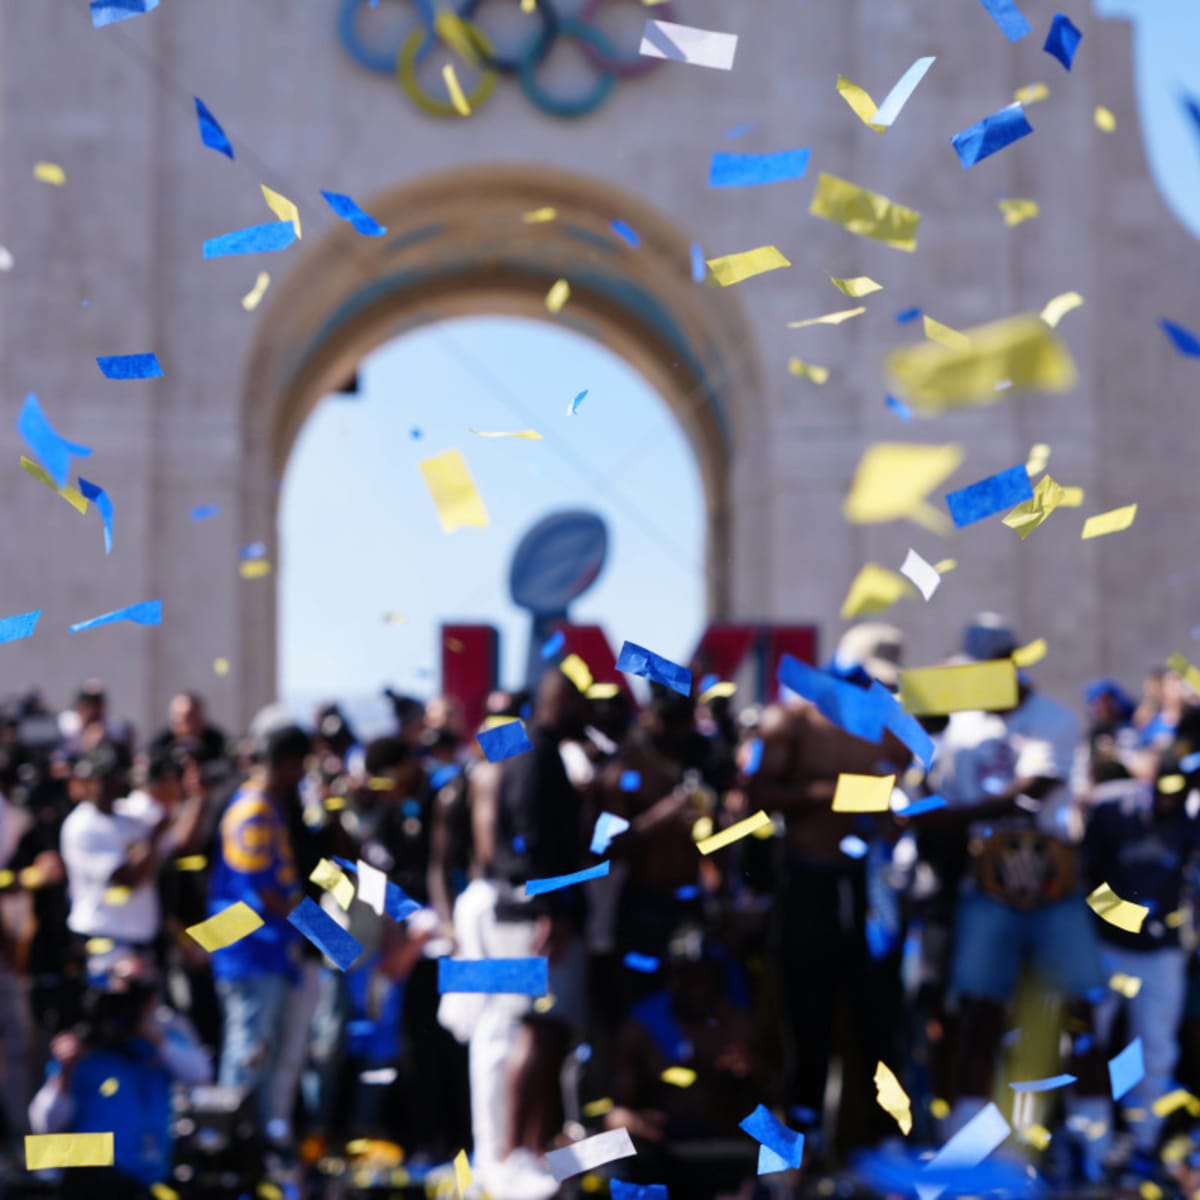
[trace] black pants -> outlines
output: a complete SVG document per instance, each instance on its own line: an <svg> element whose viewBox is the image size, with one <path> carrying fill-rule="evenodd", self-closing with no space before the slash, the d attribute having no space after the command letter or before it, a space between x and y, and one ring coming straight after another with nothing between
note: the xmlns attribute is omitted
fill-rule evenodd
<svg viewBox="0 0 1200 1200"><path fill-rule="evenodd" d="M63 1200L149 1200L152 1194L149 1189L132 1177L115 1168L105 1167L64 1169L59 1194Z"/></svg>

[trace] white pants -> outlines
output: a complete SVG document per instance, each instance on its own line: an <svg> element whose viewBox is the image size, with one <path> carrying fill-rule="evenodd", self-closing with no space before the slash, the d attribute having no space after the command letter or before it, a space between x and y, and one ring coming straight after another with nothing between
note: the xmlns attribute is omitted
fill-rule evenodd
<svg viewBox="0 0 1200 1200"><path fill-rule="evenodd" d="M280 1040L273 1073L267 1083L266 1100L267 1134L279 1141L290 1141L292 1133L292 1120L300 1078L307 1061L311 1027L321 993L320 982L322 963L320 959L305 958L301 964L299 982L289 990L278 1036Z"/></svg>
<svg viewBox="0 0 1200 1200"><path fill-rule="evenodd" d="M1145 1115L1132 1124L1135 1144L1139 1151L1152 1152L1156 1147L1163 1120L1153 1114L1151 1104L1171 1089L1178 1056L1178 1034L1186 995L1186 956L1180 947L1169 947L1152 950L1132 950L1105 944L1102 948L1102 958L1107 977L1118 971L1141 980L1141 988L1132 1000L1111 991L1095 1010L1096 1035L1103 1046L1108 1043L1121 1005L1127 1007L1130 1039L1141 1038L1145 1065L1145 1076L1121 1102L1124 1108L1141 1110ZM1109 1046L1109 1056L1121 1048Z"/></svg>

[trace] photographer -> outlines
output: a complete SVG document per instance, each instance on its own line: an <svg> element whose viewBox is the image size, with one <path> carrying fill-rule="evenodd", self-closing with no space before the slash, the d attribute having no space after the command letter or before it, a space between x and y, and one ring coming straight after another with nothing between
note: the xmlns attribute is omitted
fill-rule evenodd
<svg viewBox="0 0 1200 1200"><path fill-rule="evenodd" d="M65 1172L59 1192L65 1199L103 1196L110 1200L141 1200L170 1175L172 1153L171 1092L173 1083L195 1086L211 1082L211 1063L183 1019L160 1004L155 978L144 960L129 956L117 962L101 987L89 993L85 1000L85 1021L76 1031L59 1034L53 1041L47 1079L29 1107L30 1126L35 1133L113 1133L114 1166L102 1168L73 1168Z"/></svg>

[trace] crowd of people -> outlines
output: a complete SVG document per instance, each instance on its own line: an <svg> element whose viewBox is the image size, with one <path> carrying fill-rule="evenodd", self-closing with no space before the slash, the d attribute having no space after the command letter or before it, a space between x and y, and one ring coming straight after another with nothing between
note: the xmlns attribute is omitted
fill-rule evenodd
<svg viewBox="0 0 1200 1200"><path fill-rule="evenodd" d="M1191 1190L1192 1125L1200 1111L1200 982L1193 870L1200 841L1200 700L1174 668L1152 670L1136 698L1111 679L1089 685L1078 711L1043 694L1023 669L1013 708L921 719L921 732L845 719L856 701L898 688L902 633L873 622L850 629L819 678L836 705L782 691L770 705L744 703L727 684L685 694L655 685L640 705L616 688L585 689L552 662L531 692L492 694L485 724L522 718L531 748L500 762L487 761L455 700L390 696L395 729L364 741L335 703L321 707L306 728L271 708L236 742L212 725L199 695L176 695L163 730L143 744L93 681L56 717L35 694L10 704L0 718L0 1021L4 1144L17 1164L24 1134L114 1132L114 1165L40 1173L61 1196L241 1195L269 1176L302 1193L367 1176L436 1187L459 1149L470 1151L475 1189L494 1200L546 1200L560 1191L544 1152L600 1130L627 1128L639 1153L611 1165L613 1178L693 1198L752 1194L759 1148L738 1126L760 1103L805 1137L801 1168L761 1178L793 1194L840 1173L871 1186L872 1172L905 1163L906 1147L939 1147L998 1097L1014 1132L1000 1152L1065 1185L1109 1187L1120 1181ZM547 995L438 992L439 958L549 960ZM341 970L289 918L307 896L356 939L362 952ZM1010 660L1019 643L1001 619L979 616L948 663ZM888 812L839 812L833 797L843 775L896 777ZM242 902L262 923L212 951L186 931ZM875 1099L880 1062L896 1075L911 1104L911 1134ZM1141 922L1112 924L1086 902L1101 886L1145 910ZM696 843L762 810L771 823L709 855ZM523 886L605 861L608 874L531 896ZM1107 1065L1140 1038L1140 1067L1121 1083ZM1007 1086L1059 1076L1055 1086L1031 1090Z"/></svg>

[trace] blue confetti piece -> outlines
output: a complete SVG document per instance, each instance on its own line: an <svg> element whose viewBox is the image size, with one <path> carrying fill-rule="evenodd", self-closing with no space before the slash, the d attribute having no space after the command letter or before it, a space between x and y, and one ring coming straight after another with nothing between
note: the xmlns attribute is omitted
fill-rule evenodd
<svg viewBox="0 0 1200 1200"><path fill-rule="evenodd" d="M912 817L943 809L948 807L946 800L941 795L934 795L916 800L901 810L897 815L907 817Z"/></svg>
<svg viewBox="0 0 1200 1200"><path fill-rule="evenodd" d="M147 13L157 8L160 0L91 0L90 11L94 28L100 28Z"/></svg>
<svg viewBox="0 0 1200 1200"><path fill-rule="evenodd" d="M885 406L896 414L896 416L905 421L911 421L914 417L912 410L903 402L890 394L885 397Z"/></svg>
<svg viewBox="0 0 1200 1200"><path fill-rule="evenodd" d="M577 394L571 403L568 415L572 416L577 415L579 408L582 402L588 394L588 390L586 389Z"/></svg>
<svg viewBox="0 0 1200 1200"><path fill-rule="evenodd" d="M760 768L763 756L764 744L762 738L754 738L748 745L748 751L747 760L742 772L747 776L754 776Z"/></svg>
<svg viewBox="0 0 1200 1200"><path fill-rule="evenodd" d="M1023 106L1018 102L1004 108L953 136L951 142L965 170L1034 132L1025 114Z"/></svg>
<svg viewBox="0 0 1200 1200"><path fill-rule="evenodd" d="M901 325L910 323L920 318L923 314L921 307L912 307L900 311L895 314L895 318L896 323Z"/></svg>
<svg viewBox="0 0 1200 1200"><path fill-rule="evenodd" d="M848 835L842 839L839 845L839 850L845 855L856 860L865 857L869 850L867 843L855 835Z"/></svg>
<svg viewBox="0 0 1200 1200"><path fill-rule="evenodd" d="M700 681L698 687L698 694L702 696L712 687L720 682L720 675L716 673L710 673L703 676Z"/></svg>
<svg viewBox="0 0 1200 1200"><path fill-rule="evenodd" d="M414 440L420 440L423 436L423 431L417 427L410 430L410 437Z"/></svg>
<svg viewBox="0 0 1200 1200"><path fill-rule="evenodd" d="M295 225L291 220L271 222L248 227L207 240L203 245L203 258L208 259L282 250L293 244L296 239Z"/></svg>
<svg viewBox="0 0 1200 1200"><path fill-rule="evenodd" d="M1181 771L1186 774L1190 774L1200 768L1200 752L1196 752L1187 756L1180 760L1179 765Z"/></svg>
<svg viewBox="0 0 1200 1200"><path fill-rule="evenodd" d="M624 832L630 828L630 821L609 812L602 812L597 819L589 849L592 854L599 855L606 853L613 838Z"/></svg>
<svg viewBox="0 0 1200 1200"><path fill-rule="evenodd" d="M362 945L345 930L310 897L305 897L296 909L289 914L287 921L301 933L342 971L347 970L363 951Z"/></svg>
<svg viewBox="0 0 1200 1200"><path fill-rule="evenodd" d="M1012 0L981 0L983 6L1010 42L1016 42L1032 31L1032 26Z"/></svg>
<svg viewBox="0 0 1200 1200"><path fill-rule="evenodd" d="M401 921L405 920L422 910L422 905L410 897L395 883L386 881L384 911L393 921Z"/></svg>
<svg viewBox="0 0 1200 1200"><path fill-rule="evenodd" d="M714 153L710 163L709 186L715 188L757 186L802 178L806 172L811 153L810 148L797 148L790 150L761 154Z"/></svg>
<svg viewBox="0 0 1200 1200"><path fill-rule="evenodd" d="M804 664L791 655L784 655L780 662L777 675L779 683L815 705L824 716L845 731L876 744L882 740L886 719L893 714L882 702L879 695Z"/></svg>
<svg viewBox="0 0 1200 1200"><path fill-rule="evenodd" d="M691 671L634 643L626 641L622 646L616 666L618 670L656 682L684 696L690 696L692 684L692 675Z"/></svg>
<svg viewBox="0 0 1200 1200"><path fill-rule="evenodd" d="M265 557L267 553L267 548L264 542L260 541L255 541L244 546L239 549L239 561L250 561L260 559Z"/></svg>
<svg viewBox="0 0 1200 1200"><path fill-rule="evenodd" d="M788 1161L769 1147L760 1144L756 1169L758 1175L771 1174L790 1169Z"/></svg>
<svg viewBox="0 0 1200 1200"><path fill-rule="evenodd" d="M771 1160L770 1171L800 1168L803 1153L804 1135L782 1124L766 1107L760 1104L749 1116L739 1123L739 1127L763 1146L771 1150L783 1166L778 1166ZM760 1173L762 1173L763 1157L760 1153Z"/></svg>
<svg viewBox="0 0 1200 1200"><path fill-rule="evenodd" d="M1161 328L1173 344L1177 351L1188 357L1200 357L1200 337L1185 328L1166 319L1160 319L1159 324Z"/></svg>
<svg viewBox="0 0 1200 1200"><path fill-rule="evenodd" d="M1058 13L1054 16L1043 48L1045 52L1058 60L1070 72L1077 49L1082 39L1082 33L1066 14Z"/></svg>
<svg viewBox="0 0 1200 1200"><path fill-rule="evenodd" d="M641 777L639 772L635 770L627 770L622 772L619 783L619 787L622 792L634 792L638 791L641 785Z"/></svg>
<svg viewBox="0 0 1200 1200"><path fill-rule="evenodd" d="M1077 1082L1077 1077L1070 1074L1062 1074L1052 1077L1030 1081L1009 1083L1010 1088L1019 1093L1038 1093L1054 1090Z"/></svg>
<svg viewBox="0 0 1200 1200"><path fill-rule="evenodd" d="M724 135L726 139L731 140L735 139L746 133L751 131L757 127L758 122L748 122L733 127L727 131Z"/></svg>
<svg viewBox="0 0 1200 1200"><path fill-rule="evenodd" d="M696 899L700 894L700 888L696 885L683 885L675 890L674 895L676 900L686 903Z"/></svg>
<svg viewBox="0 0 1200 1200"><path fill-rule="evenodd" d="M197 522L210 519L220 514L221 508L220 504L207 504L195 506L189 512L190 519Z"/></svg>
<svg viewBox="0 0 1200 1200"><path fill-rule="evenodd" d="M524 887L526 897L532 897L567 888L576 884L603 877L609 874L611 864L607 861L570 874L526 881Z"/></svg>
<svg viewBox="0 0 1200 1200"><path fill-rule="evenodd" d="M660 960L654 957L631 951L624 956L623 963L628 969L645 974L653 974L659 970Z"/></svg>
<svg viewBox="0 0 1200 1200"><path fill-rule="evenodd" d="M894 735L928 770L932 763L936 748L933 740L917 719L905 710L895 699L891 692L877 681L873 681L869 694L875 699L883 716L884 727Z"/></svg>
<svg viewBox="0 0 1200 1200"><path fill-rule="evenodd" d="M144 353L118 356L98 357L96 361L103 375L109 380L133 380L163 377L164 373L155 353Z"/></svg>
<svg viewBox="0 0 1200 1200"><path fill-rule="evenodd" d="M106 555L111 553L112 545L112 534L114 511L112 501L103 488L80 477L78 481L79 488L84 497L95 504L103 520Z"/></svg>
<svg viewBox="0 0 1200 1200"><path fill-rule="evenodd" d="M669 1195L667 1186L662 1184L635 1184L612 1178L610 1182L610 1190L611 1200L668 1200Z"/></svg>
<svg viewBox="0 0 1200 1200"><path fill-rule="evenodd" d="M1108 1068L1113 1099L1118 1101L1131 1091L1145 1076L1145 1068L1142 1043L1140 1038L1135 1038L1125 1049L1108 1061Z"/></svg>
<svg viewBox="0 0 1200 1200"><path fill-rule="evenodd" d="M563 631L559 630L544 642L540 648L540 656L544 661L554 657L563 647L566 639Z"/></svg>
<svg viewBox="0 0 1200 1200"><path fill-rule="evenodd" d="M540 997L548 993L548 960L544 957L505 959L459 960L444 957L438 960L438 993L515 994Z"/></svg>
<svg viewBox="0 0 1200 1200"><path fill-rule="evenodd" d="M204 145L217 151L232 160L235 158L233 147L218 121L199 97L194 97L196 112L201 138Z"/></svg>
<svg viewBox="0 0 1200 1200"><path fill-rule="evenodd" d="M69 632L75 633L92 629L101 626L124 621L150 626L162 625L162 600L145 601L74 624L69 627Z"/></svg>
<svg viewBox="0 0 1200 1200"><path fill-rule="evenodd" d="M1020 464L951 493L944 498L956 527L962 528L1033 498L1034 493L1026 467Z"/></svg>
<svg viewBox="0 0 1200 1200"><path fill-rule="evenodd" d="M347 222L361 235L367 237L379 237L386 234L388 228L382 225L358 206L354 200L347 195L323 190L321 194L335 215Z"/></svg>
<svg viewBox="0 0 1200 1200"><path fill-rule="evenodd" d="M618 219L612 219L611 224L612 230L632 247L637 248L640 244L640 238L636 231L627 223Z"/></svg>
<svg viewBox="0 0 1200 1200"><path fill-rule="evenodd" d="M440 767L431 774L429 781L432 788L436 791L445 786L462 773L462 766L458 763L450 763Z"/></svg>
<svg viewBox="0 0 1200 1200"><path fill-rule="evenodd" d="M30 637L33 633L40 617L42 610L37 610L0 619L0 643L5 643Z"/></svg>
<svg viewBox="0 0 1200 1200"><path fill-rule="evenodd" d="M923 1200L934 1200L939 1194L978 1196L989 1195L1002 1196L1009 1200L1045 1196L1044 1185L1039 1175L1028 1173L1026 1163L1020 1159L992 1159L967 1166L959 1164L929 1168L925 1159L903 1149L892 1148L887 1150L871 1151L856 1156L852 1168L855 1178L877 1195L917 1195Z"/></svg>
<svg viewBox="0 0 1200 1200"><path fill-rule="evenodd" d="M520 754L533 748L521 721L514 720L480 732L476 735L476 739L485 756L489 762L499 762Z"/></svg>
<svg viewBox="0 0 1200 1200"><path fill-rule="evenodd" d="M704 282L707 276L707 268L702 244L693 241L690 246L691 275L694 282L699 283Z"/></svg>
<svg viewBox="0 0 1200 1200"><path fill-rule="evenodd" d="M66 488L68 481L72 457L89 457L92 452L91 448L69 442L55 431L42 411L36 395L31 392L26 398L16 424L17 430L59 488Z"/></svg>

